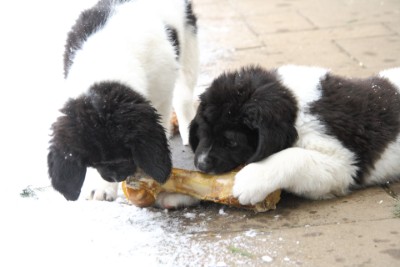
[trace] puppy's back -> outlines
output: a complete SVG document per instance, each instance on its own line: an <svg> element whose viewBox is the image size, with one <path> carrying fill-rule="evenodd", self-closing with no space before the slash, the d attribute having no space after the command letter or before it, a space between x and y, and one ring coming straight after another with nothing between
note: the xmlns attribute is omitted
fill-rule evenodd
<svg viewBox="0 0 400 267"><path fill-rule="evenodd" d="M119 81L139 90L146 96L148 92L149 82L154 81L161 75L165 77L175 77L178 66L175 49L171 44L165 27L173 27L179 37L183 36L183 31L190 23L187 18L187 5L185 0L151 0L117 1L101 1L91 8L83 12L69 34L64 57L65 75L67 79L67 85L72 97L76 97L89 87L93 82L102 80L111 81Z"/></svg>

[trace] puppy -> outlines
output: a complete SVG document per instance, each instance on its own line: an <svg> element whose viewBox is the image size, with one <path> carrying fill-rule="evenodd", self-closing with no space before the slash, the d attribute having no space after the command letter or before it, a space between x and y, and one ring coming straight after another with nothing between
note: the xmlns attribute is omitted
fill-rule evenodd
<svg viewBox="0 0 400 267"><path fill-rule="evenodd" d="M171 170L171 159L168 141L170 133L170 119L173 107L179 120L181 136L184 144L188 143L189 124L195 113L192 101L192 92L196 83L198 68L198 53L196 17L188 0L101 0L93 7L82 12L68 35L64 57L64 68L67 88L72 96L61 110L62 114L52 126L53 131L48 154L48 171L53 187L68 200L75 200L79 197L88 167L96 168L106 183L93 193L93 198L103 200L112 200L116 198L118 186L116 182L120 182L140 168L160 183L166 182Z"/></svg>
<svg viewBox="0 0 400 267"><path fill-rule="evenodd" d="M283 189L298 195L313 199L322 199L345 195L354 188L400 180L400 68L387 70L367 79L350 79L334 75L324 68L287 65L273 70L267 70L254 66L223 74L213 81L211 85L201 96L201 101L195 117L190 126L190 144L195 154L195 166L202 171L210 173L219 173L226 172L240 165L246 165L236 175L232 194L243 204L255 204L277 189Z"/></svg>

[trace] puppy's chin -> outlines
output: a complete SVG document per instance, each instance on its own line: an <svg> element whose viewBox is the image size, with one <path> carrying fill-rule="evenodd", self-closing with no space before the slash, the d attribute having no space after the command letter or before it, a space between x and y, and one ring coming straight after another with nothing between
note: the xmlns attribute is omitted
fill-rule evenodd
<svg viewBox="0 0 400 267"><path fill-rule="evenodd" d="M218 175L226 173L231 171L237 168L235 167L231 167L233 168L227 168L211 169L202 169L198 168L200 171L208 174L214 175Z"/></svg>
<svg viewBox="0 0 400 267"><path fill-rule="evenodd" d="M125 180L128 176L133 175L136 171L137 167L132 159L116 159L114 160L106 161L93 164L96 168L101 177L108 182L121 182Z"/></svg>
<svg viewBox="0 0 400 267"><path fill-rule="evenodd" d="M120 177L116 178L105 176L100 176L106 181L112 183L116 183L124 181L129 176Z"/></svg>
<svg viewBox="0 0 400 267"><path fill-rule="evenodd" d="M218 174L222 174L233 170L237 168L240 164L233 163L228 161L224 162L216 160L210 160L208 164L197 160L196 156L195 163L195 167L202 172L215 175Z"/></svg>

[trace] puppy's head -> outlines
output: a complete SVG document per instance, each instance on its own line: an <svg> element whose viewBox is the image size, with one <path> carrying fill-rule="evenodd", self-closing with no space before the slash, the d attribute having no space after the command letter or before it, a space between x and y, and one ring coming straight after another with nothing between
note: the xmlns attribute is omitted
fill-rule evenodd
<svg viewBox="0 0 400 267"><path fill-rule="evenodd" d="M248 67L235 72L223 74L213 81L211 85L200 97L200 103L197 113L190 126L190 135L189 142L195 154L195 166L202 171L212 173L220 173L229 171L241 165L258 161L292 145L297 138L297 132L294 126L297 111L296 102L290 91L280 84L275 72L266 71L258 67Z"/></svg>
<svg viewBox="0 0 400 267"><path fill-rule="evenodd" d="M122 84L111 82L102 82L91 87L87 93L76 99L70 99L61 110L63 116L59 117L52 127L53 132L48 155L48 171L53 187L60 192L69 200L76 200L79 196L85 177L87 167L95 167L102 177L109 182L117 182L125 180L127 176L135 174L137 166L160 183L165 182L170 173L172 165L168 143L164 130L160 123L160 118L155 109L141 96Z"/></svg>

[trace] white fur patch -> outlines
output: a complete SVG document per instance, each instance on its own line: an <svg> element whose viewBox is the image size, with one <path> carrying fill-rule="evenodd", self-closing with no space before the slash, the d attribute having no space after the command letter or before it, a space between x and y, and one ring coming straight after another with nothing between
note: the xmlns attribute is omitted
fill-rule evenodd
<svg viewBox="0 0 400 267"><path fill-rule="evenodd" d="M400 67L398 67L396 68L388 69L380 72L379 75L380 76L389 79L395 86L396 84L397 89L400 90Z"/></svg>
<svg viewBox="0 0 400 267"><path fill-rule="evenodd" d="M301 66L291 65L287 65L278 68L277 71L280 77L279 78L283 85L290 89L295 96L299 104L301 110L306 104L319 99L321 95L319 88L321 79L328 73L327 69L316 67Z"/></svg>
<svg viewBox="0 0 400 267"><path fill-rule="evenodd" d="M207 158L208 154L209 153L201 153L198 157L198 163L200 164L204 163Z"/></svg>
<svg viewBox="0 0 400 267"><path fill-rule="evenodd" d="M390 181L399 180L400 178L398 174L400 173L400 152L399 154L400 148L400 137L398 136L395 142L390 143L389 145L383 153L378 161L375 163L374 168L366 178L365 176L365 184L369 185L386 182L386 181Z"/></svg>
<svg viewBox="0 0 400 267"><path fill-rule="evenodd" d="M399 180L398 174L400 173L400 152L400 136L398 135L395 141L389 144L388 146L382 154L379 160L375 163L374 168L366 178L366 184L370 185L387 181ZM385 70L380 72L379 75L380 77L387 78L391 83L395 85L400 94L400 67L394 68Z"/></svg>
<svg viewBox="0 0 400 267"><path fill-rule="evenodd" d="M353 153L346 149L336 139L313 130L321 127L310 122L305 127L312 126L308 129L300 129L299 135L300 135L299 141L293 147L280 151L261 161L247 165L236 175L233 192L242 204L254 204L262 200L269 194L278 189L284 189L295 194L314 199L323 199L346 194L348 189L354 182L352 176L356 173L357 169L352 163L354 163L354 157Z"/></svg>

